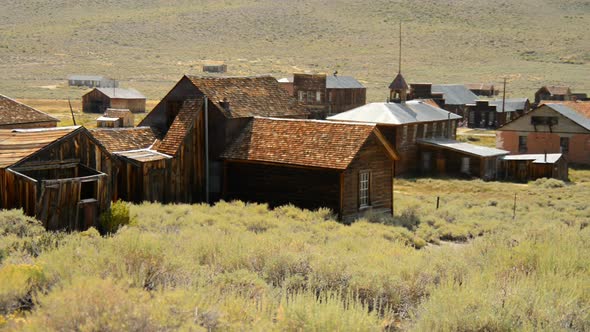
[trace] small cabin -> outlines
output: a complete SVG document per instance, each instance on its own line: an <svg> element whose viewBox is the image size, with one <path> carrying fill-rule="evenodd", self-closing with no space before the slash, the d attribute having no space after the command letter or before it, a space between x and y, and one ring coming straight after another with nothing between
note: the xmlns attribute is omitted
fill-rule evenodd
<svg viewBox="0 0 590 332"><path fill-rule="evenodd" d="M141 113L145 112L146 106L146 97L134 89L110 88L94 88L89 92L82 96L83 112L90 113L105 113L109 108L120 109L127 109L134 113Z"/></svg>
<svg viewBox="0 0 590 332"><path fill-rule="evenodd" d="M91 75L69 75L68 78L68 86L76 86L81 87L83 86L92 88L96 87L111 88L118 88L118 81L101 76Z"/></svg>
<svg viewBox="0 0 590 332"><path fill-rule="evenodd" d="M79 126L53 128L0 130L0 152L0 169L0 209L22 209L26 214L38 218L48 230L82 230L97 226L100 214L109 208L111 200L112 159L99 142L94 139L85 128Z"/></svg>
<svg viewBox="0 0 590 332"><path fill-rule="evenodd" d="M535 94L535 104L537 105L541 103L541 101L545 100L562 101L567 101L572 100L572 93L569 87L565 86L542 86Z"/></svg>
<svg viewBox="0 0 590 332"><path fill-rule="evenodd" d="M52 116L5 96L0 95L0 129L9 129L18 128L22 129L29 128L45 128L56 127L60 120Z"/></svg>
<svg viewBox="0 0 590 332"><path fill-rule="evenodd" d="M504 179L521 182L525 182L535 180L541 178L553 178L565 181L568 181L568 163L561 153L546 153L542 154L531 154L509 155L502 158L502 170L501 175Z"/></svg>
<svg viewBox="0 0 590 332"><path fill-rule="evenodd" d="M126 109L118 109L108 108L102 117L97 118L97 127L102 128L111 128L130 127L134 127L134 115L130 110Z"/></svg>
<svg viewBox="0 0 590 332"><path fill-rule="evenodd" d="M212 73L226 73L227 71L227 65L225 64L204 64L202 68L203 72Z"/></svg>

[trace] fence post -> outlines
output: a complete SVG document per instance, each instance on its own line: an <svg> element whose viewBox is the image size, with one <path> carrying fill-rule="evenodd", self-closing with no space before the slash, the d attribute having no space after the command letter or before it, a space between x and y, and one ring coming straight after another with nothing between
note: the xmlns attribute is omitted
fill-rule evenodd
<svg viewBox="0 0 590 332"><path fill-rule="evenodd" d="M437 196L436 209L439 209L440 196Z"/></svg>
<svg viewBox="0 0 590 332"><path fill-rule="evenodd" d="M515 219L516 211L516 207L517 195L515 192L514 198L513 213L513 219L512 217L513 221Z"/></svg>

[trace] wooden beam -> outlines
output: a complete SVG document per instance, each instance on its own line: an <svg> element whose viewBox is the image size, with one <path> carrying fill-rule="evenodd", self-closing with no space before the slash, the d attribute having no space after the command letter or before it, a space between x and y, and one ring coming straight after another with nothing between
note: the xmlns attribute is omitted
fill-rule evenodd
<svg viewBox="0 0 590 332"><path fill-rule="evenodd" d="M390 144L377 127L375 127L374 132L375 135L382 144L389 156L392 160L399 160L400 158L398 153L396 152L394 147Z"/></svg>

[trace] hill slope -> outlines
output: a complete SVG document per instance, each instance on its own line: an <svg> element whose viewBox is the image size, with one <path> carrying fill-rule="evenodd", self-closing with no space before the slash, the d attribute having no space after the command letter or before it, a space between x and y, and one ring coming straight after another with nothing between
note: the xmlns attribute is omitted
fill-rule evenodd
<svg viewBox="0 0 590 332"><path fill-rule="evenodd" d="M143 91L151 98L160 98L183 73L200 73L200 65L210 59L228 62L230 74L255 74L268 73L279 76L296 71L310 70L330 73L337 68L340 73L358 76L369 88L369 100L383 100L387 84L397 69L398 21L404 21L404 74L409 81L457 82L482 81L500 82L504 75L510 77L511 94L532 94L540 84L571 84L577 92L590 90L586 79L590 70L590 38L585 28L590 22L590 2L583 0L540 1L528 0L507 0L492 2L480 0L375 1L363 2L349 0L299 1L181 1L129 0L80 2L71 0L11 2L3 0L0 16L0 68L4 74L0 91L18 97L51 97L78 96L82 91L63 88L64 77L73 73L101 74L119 79Z"/></svg>

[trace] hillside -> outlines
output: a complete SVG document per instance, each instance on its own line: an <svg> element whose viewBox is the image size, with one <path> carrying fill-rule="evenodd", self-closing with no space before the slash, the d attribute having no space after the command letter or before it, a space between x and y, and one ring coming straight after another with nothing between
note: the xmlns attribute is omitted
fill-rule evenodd
<svg viewBox="0 0 590 332"><path fill-rule="evenodd" d="M224 1L168 1L142 0L101 1L43 0L16 2L3 0L0 20L0 69L4 74L0 84L0 93L20 98L77 98L83 90L64 87L65 76L75 73L100 74L122 80L124 85L136 87L152 99L160 99L183 73L199 73L201 64L210 60L225 61L232 75L268 73L279 77L295 71L314 71L330 73L337 69L341 74L354 75L367 84L369 100L384 100L387 85L397 69L398 21L404 21L404 74L409 81L454 82L500 82L504 76L509 77L509 95L525 95L529 97L540 84L565 84L573 86L576 91L590 92L587 78L590 71L590 37L586 28L590 23L590 2L582 0L507 0L491 2L482 0L372 1L335 0L313 1L232 0Z"/></svg>
<svg viewBox="0 0 590 332"><path fill-rule="evenodd" d="M130 206L131 224L103 238L94 230L70 234L45 232L40 224L16 211L0 211L0 329L23 331L376 331L585 331L590 330L590 226L590 208L587 203L590 186L590 170L571 170L572 183L544 179L525 184L439 179L396 180L396 218L358 221L349 226L334 222L326 209L312 212L286 206L271 211L264 205L221 202L212 207L205 205L164 205L149 203ZM118 216L126 215L120 203L115 207ZM441 197L440 209L435 208L436 196ZM512 215L516 193L516 216Z"/></svg>

